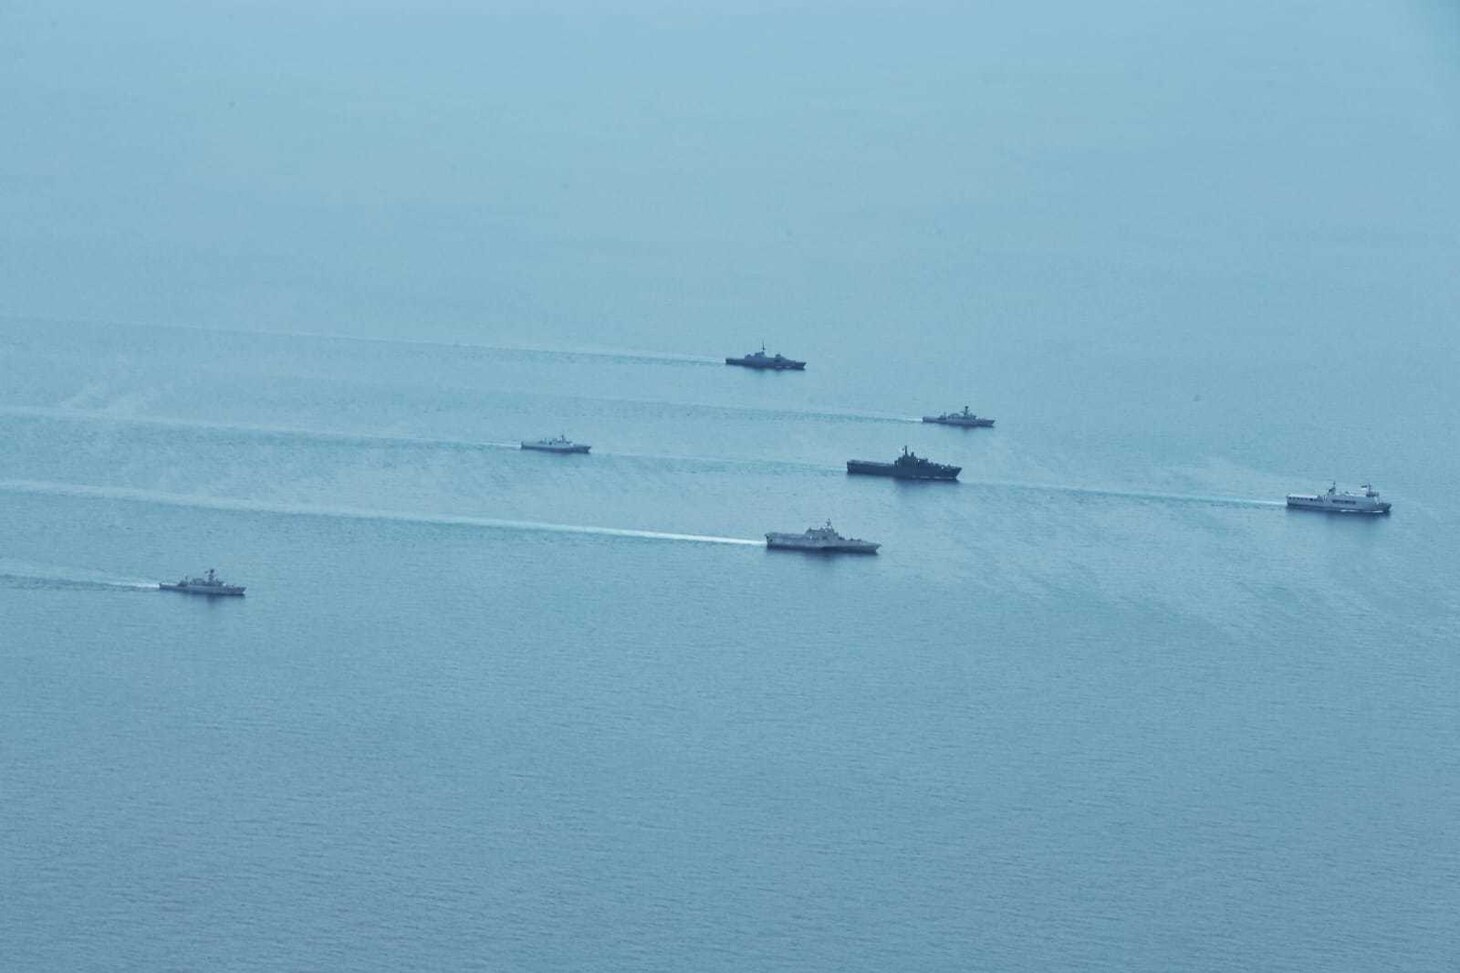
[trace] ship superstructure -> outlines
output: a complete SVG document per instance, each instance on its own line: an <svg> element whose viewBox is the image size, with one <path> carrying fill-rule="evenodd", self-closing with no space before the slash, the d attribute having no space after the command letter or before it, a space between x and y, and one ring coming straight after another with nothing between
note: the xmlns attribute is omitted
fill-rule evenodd
<svg viewBox="0 0 1460 973"><path fill-rule="evenodd" d="M901 479L955 481L961 471L961 467L937 463L913 453L904 447L902 454L889 463L861 460L848 460L847 465L847 474L884 476Z"/></svg>
<svg viewBox="0 0 1460 973"><path fill-rule="evenodd" d="M925 423L939 424L967 428L985 428L994 426L995 419L978 416L970 411L969 407L965 406L961 412L946 413L936 416L923 416L921 420Z"/></svg>
<svg viewBox="0 0 1460 973"><path fill-rule="evenodd" d="M1380 499L1379 493L1368 483L1363 484L1361 494L1338 490L1335 481L1324 493L1315 495L1290 494L1286 498L1287 508L1310 510L1328 513L1356 515L1386 515L1390 513L1391 503Z"/></svg>
<svg viewBox="0 0 1460 973"><path fill-rule="evenodd" d="M766 534L767 548L772 549L796 550L818 553L839 553L876 554L880 544L856 538L846 538L839 534L828 519L824 527L812 527L800 534L771 532Z"/></svg>
<svg viewBox="0 0 1460 973"><path fill-rule="evenodd" d="M767 355L764 344L759 350L740 357L727 357L725 361L727 365L734 365L761 370L804 370L807 362L787 358L779 353L772 355Z"/></svg>
<svg viewBox="0 0 1460 973"><path fill-rule="evenodd" d="M520 449L565 454L575 453L582 454L589 453L591 447L586 444L577 443L570 440L565 436L561 435L556 437L534 441L522 441Z"/></svg>
<svg viewBox="0 0 1460 973"><path fill-rule="evenodd" d="M211 596L244 596L245 586L228 584L218 578L214 569L210 568L203 577L182 578L177 583L163 583L158 586L163 590Z"/></svg>

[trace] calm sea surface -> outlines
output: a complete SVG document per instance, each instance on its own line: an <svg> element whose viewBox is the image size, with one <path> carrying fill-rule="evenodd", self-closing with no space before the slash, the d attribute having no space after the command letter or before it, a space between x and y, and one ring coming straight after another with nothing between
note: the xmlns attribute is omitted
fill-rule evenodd
<svg viewBox="0 0 1460 973"><path fill-rule="evenodd" d="M778 350L812 359L805 374L756 374L718 364L752 337L674 333L648 348L419 343L8 319L0 327L0 930L7 967L18 970L645 970L1452 969L1460 954L1460 588L1453 346L1325 354L1274 337L1260 354L1224 343L1026 342L1013 331L869 338L808 331ZM1286 512L1281 495L1328 485L1373 479L1396 508L1390 519L1349 521ZM879 558L833 560L767 553L758 537L825 521L885 545ZM965 467L957 486L846 477L847 457L889 458L903 446ZM212 566L249 587L247 599L214 602L157 592L155 582ZM962 432L913 421L966 403L999 419L997 429ZM595 446L590 457L523 454L515 442L562 432Z"/></svg>

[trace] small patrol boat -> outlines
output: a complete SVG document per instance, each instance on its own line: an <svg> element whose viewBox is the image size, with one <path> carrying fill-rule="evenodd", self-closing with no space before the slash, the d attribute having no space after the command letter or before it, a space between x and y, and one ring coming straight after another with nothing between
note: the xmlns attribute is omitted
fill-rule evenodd
<svg viewBox="0 0 1460 973"><path fill-rule="evenodd" d="M881 544L854 538L847 538L840 535L828 520L824 527L813 527L800 534L767 532L766 539L768 549L798 550L819 553L839 553L876 554Z"/></svg>
<svg viewBox="0 0 1460 973"><path fill-rule="evenodd" d="M523 450L531 450L565 454L574 453L588 454L591 447L586 444L576 443L561 435L556 437L534 441L523 441L519 447Z"/></svg>
<svg viewBox="0 0 1460 973"><path fill-rule="evenodd" d="M995 423L995 419L974 415L966 405L961 412L947 413L936 416L922 416L922 422L967 428L992 427Z"/></svg>
<svg viewBox="0 0 1460 973"><path fill-rule="evenodd" d="M174 591L211 596L244 596L246 586L227 584L217 577L214 569L210 568L203 577L184 578L175 583L160 583L159 588L166 591Z"/></svg>
<svg viewBox="0 0 1460 973"><path fill-rule="evenodd" d="M1390 513L1391 503L1380 499L1379 493L1368 483L1362 484L1363 494L1357 494L1338 490L1334 481L1325 493L1314 495L1288 494L1286 498L1287 508L1319 511L1328 513L1358 515L1386 515Z"/></svg>
<svg viewBox="0 0 1460 973"><path fill-rule="evenodd" d="M903 453L890 463L861 460L848 460L847 465L847 474L883 476L902 479L956 481L962 467L936 463L912 453L904 446Z"/></svg>
<svg viewBox="0 0 1460 973"><path fill-rule="evenodd" d="M759 351L753 352L741 357L727 357L725 361L727 365L734 365L761 370L805 370L806 362L787 358L779 353L772 356L767 355L763 344Z"/></svg>

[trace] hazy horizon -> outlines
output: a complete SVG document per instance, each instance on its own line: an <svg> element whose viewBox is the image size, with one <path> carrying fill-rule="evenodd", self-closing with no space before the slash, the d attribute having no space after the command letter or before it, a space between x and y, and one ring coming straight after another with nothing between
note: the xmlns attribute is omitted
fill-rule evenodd
<svg viewBox="0 0 1460 973"><path fill-rule="evenodd" d="M448 339L599 341L684 351L734 336L822 342L842 332L897 334L903 319L934 329L1009 328L1052 339L1093 329L1176 342L1209 331L1357 338L1369 329L1452 352L1460 243L1460 77L1443 7L1350 2L1166 10L1150 4L996 7L794 4L629 6L635 13L592 13L590 5L415 5L153 4L126 12L104 4L14 5L0 15L5 143L0 252L8 280L0 315Z"/></svg>

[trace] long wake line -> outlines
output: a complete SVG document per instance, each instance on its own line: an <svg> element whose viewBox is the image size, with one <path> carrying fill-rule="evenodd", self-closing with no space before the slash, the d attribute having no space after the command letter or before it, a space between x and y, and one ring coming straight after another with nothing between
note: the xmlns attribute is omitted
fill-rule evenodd
<svg viewBox="0 0 1460 973"><path fill-rule="evenodd" d="M158 590L158 582L117 576L79 568L42 565L0 557L0 578L28 582L45 582L58 586L92 588L113 588L133 590Z"/></svg>
<svg viewBox="0 0 1460 973"><path fill-rule="evenodd" d="M0 406L0 415L77 422L93 422L125 425L198 430L228 433L245 433L261 436L291 437L305 440L451 448L490 448L519 449L519 442L480 440L460 440L402 434L340 431L260 424L218 422L206 420L150 416L115 415L103 412L52 407Z"/></svg>
<svg viewBox="0 0 1460 973"><path fill-rule="evenodd" d="M154 323L130 321L100 321L89 319L65 319L20 315L0 315L0 320L128 328L138 330L181 331L204 336L214 334L254 338L297 339L365 344L373 344L497 353L538 355L546 357L582 357L640 361L717 365L722 363L722 358L681 353L612 348L586 347L577 348L484 343L443 339L421 339L384 336L356 335L332 332L285 331L228 327L210 327L177 323Z"/></svg>
<svg viewBox="0 0 1460 973"><path fill-rule="evenodd" d="M520 441L454 439L398 433L335 430L143 415L122 415L93 410L38 406L0 406L0 415L26 419L45 419L69 422L88 422L223 432L246 433L263 436L291 437L308 440L451 448L496 448L519 449ZM776 410L734 406L686 406L690 408L705 408L746 413L785 414L808 418L837 419L877 422L916 422L920 420L883 414ZM674 404L625 399L597 400L641 404ZM603 455L616 455L612 452L600 450Z"/></svg>
<svg viewBox="0 0 1460 973"><path fill-rule="evenodd" d="M1237 497L1187 494L1096 488L1065 484L1042 484L1036 483L986 480L969 480L966 484L970 486L1071 494L1118 499L1150 500L1183 503L1197 503L1257 507L1285 507L1285 501Z"/></svg>
<svg viewBox="0 0 1460 973"><path fill-rule="evenodd" d="M60 408L21 406L0 406L0 415L79 422L96 422L298 438L316 441L454 449L521 449L518 441L462 440L387 433L353 432L148 416L122 416L101 412ZM1096 497L1263 507L1283 507L1284 501L1224 496L1197 495L1087 487L1077 485L968 479L961 481L967 486L1075 494ZM725 463L756 467L774 466L830 473L840 472L842 467L786 460L722 458L687 455L667 455L601 450L598 455L631 459L655 459L689 462ZM502 521L494 526L510 527L518 522ZM890 421L918 421L896 419L892 417L878 417ZM548 529L554 525L540 525L539 529Z"/></svg>
<svg viewBox="0 0 1460 973"><path fill-rule="evenodd" d="M495 529L562 533L741 546L765 546L761 540L626 528L551 523L443 514L424 514L396 511L290 504L174 493L126 488L25 480L0 480L0 490L14 493L70 496L229 511L473 527Z"/></svg>

